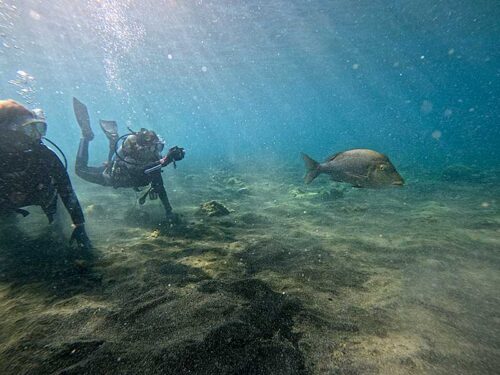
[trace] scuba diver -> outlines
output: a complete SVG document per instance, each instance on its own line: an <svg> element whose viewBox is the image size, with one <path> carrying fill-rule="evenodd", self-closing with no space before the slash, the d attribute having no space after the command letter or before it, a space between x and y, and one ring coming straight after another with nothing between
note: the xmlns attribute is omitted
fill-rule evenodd
<svg viewBox="0 0 500 375"><path fill-rule="evenodd" d="M131 133L119 136L116 121L100 120L100 126L109 141L109 149L108 160L100 167L88 166L89 154L88 150L90 141L94 138L87 107L77 99L73 97L73 107L77 121L82 133L76 160L75 169L76 174L86 181L105 186L132 188L139 192L141 187L149 186L146 191L139 199L139 204L144 204L148 196L151 200L159 198L164 207L167 220L174 221L177 217L173 212L167 194L165 190L161 173L162 168L172 163L176 167L176 161L183 160L185 153L184 149L177 146L170 148L166 156L161 157L161 152L164 147L164 141L153 131L142 128L136 132L128 128Z"/></svg>
<svg viewBox="0 0 500 375"><path fill-rule="evenodd" d="M80 248L91 249L91 243L86 233L84 225L85 221L81 207L72 186L65 166L56 154L43 143L43 139L50 143L62 153L58 147L45 137L47 129L47 124L42 110L38 109L31 111L12 99L0 100L0 214L18 213L26 216L30 213L22 208L27 206L36 205L40 206L48 218L49 224L53 222L57 207L57 197L60 197L71 217L74 227L71 237L70 243L75 241Z"/></svg>

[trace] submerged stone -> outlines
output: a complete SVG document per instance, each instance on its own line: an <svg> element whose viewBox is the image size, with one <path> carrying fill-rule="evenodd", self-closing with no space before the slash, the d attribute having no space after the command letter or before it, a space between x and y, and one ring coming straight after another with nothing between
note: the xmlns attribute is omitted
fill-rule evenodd
<svg viewBox="0 0 500 375"><path fill-rule="evenodd" d="M201 204L200 209L201 213L211 217L214 216L224 216L229 214L230 212L225 206L218 202L214 200L207 202Z"/></svg>

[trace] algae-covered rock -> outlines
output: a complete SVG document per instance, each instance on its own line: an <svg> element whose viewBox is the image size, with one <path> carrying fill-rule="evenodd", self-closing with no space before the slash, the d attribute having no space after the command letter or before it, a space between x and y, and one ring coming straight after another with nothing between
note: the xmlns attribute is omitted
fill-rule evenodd
<svg viewBox="0 0 500 375"><path fill-rule="evenodd" d="M154 239L160 237L161 233L159 229L156 229L152 231L150 235L151 236L149 237Z"/></svg>
<svg viewBox="0 0 500 375"><path fill-rule="evenodd" d="M218 202L214 200L207 202L201 204L200 209L201 213L211 217L216 216L224 216L229 214L230 212L225 206Z"/></svg>
<svg viewBox="0 0 500 375"><path fill-rule="evenodd" d="M442 180L452 182L477 182L483 180L483 174L477 169L460 164L455 164L447 167L442 171L441 178Z"/></svg>

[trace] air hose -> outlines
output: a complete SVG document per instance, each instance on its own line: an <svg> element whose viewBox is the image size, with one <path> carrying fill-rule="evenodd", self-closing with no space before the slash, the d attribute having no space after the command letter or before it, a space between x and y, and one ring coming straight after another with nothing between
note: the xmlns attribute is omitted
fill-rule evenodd
<svg viewBox="0 0 500 375"><path fill-rule="evenodd" d="M48 142L54 147L55 147L58 152L59 152L62 157L64 162L64 166L67 171L68 163L67 159L64 153L54 142L49 139L45 137L42 137L42 139Z"/></svg>

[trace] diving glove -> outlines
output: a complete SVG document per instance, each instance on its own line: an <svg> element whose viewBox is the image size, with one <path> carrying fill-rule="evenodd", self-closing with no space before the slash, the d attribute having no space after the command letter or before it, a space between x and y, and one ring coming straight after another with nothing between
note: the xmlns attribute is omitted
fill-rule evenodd
<svg viewBox="0 0 500 375"><path fill-rule="evenodd" d="M71 244L76 241L78 247L85 250L88 250L92 248L92 245L89 238L88 238L84 225L79 225L75 227L71 236L70 243Z"/></svg>

